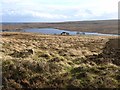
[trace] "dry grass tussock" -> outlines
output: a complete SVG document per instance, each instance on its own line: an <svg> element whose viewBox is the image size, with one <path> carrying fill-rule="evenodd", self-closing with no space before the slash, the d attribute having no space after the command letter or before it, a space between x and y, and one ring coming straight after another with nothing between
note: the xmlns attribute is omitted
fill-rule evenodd
<svg viewBox="0 0 120 90"><path fill-rule="evenodd" d="M3 89L7 89L7 88L11 89L20 88L71 88L87 88L85 87L92 88L116 88L114 87L120 88L120 65L119 60L120 50L116 43L118 43L117 41L117 37L99 36L68 36L46 35L35 34L25 33L1 33L2 37L0 43L3 46L0 50L0 54L2 55L3 79Z"/></svg>

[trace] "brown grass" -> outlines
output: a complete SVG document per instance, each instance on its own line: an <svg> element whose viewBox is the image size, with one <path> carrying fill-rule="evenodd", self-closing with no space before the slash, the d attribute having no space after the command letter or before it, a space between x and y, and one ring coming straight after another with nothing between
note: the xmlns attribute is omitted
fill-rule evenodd
<svg viewBox="0 0 120 90"><path fill-rule="evenodd" d="M1 33L0 35L2 35L0 43L2 46L0 52L2 56L3 65L3 89L12 88L10 89L21 88L72 88L76 87L81 88L102 88L100 87L107 88L119 88L120 86L120 74L119 76L120 68L118 63L119 61L119 48L116 48L116 41L117 37L105 36L67 36L49 35L45 35L29 33L14 33L10 32L12 33Z"/></svg>

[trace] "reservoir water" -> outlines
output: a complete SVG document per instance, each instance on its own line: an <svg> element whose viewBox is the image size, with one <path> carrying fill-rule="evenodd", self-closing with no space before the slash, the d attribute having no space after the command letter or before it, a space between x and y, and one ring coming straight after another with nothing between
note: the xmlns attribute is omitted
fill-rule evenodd
<svg viewBox="0 0 120 90"><path fill-rule="evenodd" d="M69 35L74 35L78 34L83 35L97 35L110 36L118 36L115 34L105 34L90 32L82 32L74 31L62 30L51 28L33 28L31 29L16 30L3 30L3 32L29 32L36 33L49 34L62 34L60 33L65 32L69 33Z"/></svg>

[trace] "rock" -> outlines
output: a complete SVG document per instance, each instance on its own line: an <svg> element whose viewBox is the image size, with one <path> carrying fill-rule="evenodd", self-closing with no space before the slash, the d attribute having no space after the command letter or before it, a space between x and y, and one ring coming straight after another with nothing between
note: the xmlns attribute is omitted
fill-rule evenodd
<svg viewBox="0 0 120 90"><path fill-rule="evenodd" d="M62 32L61 35L69 35L69 33L67 32Z"/></svg>

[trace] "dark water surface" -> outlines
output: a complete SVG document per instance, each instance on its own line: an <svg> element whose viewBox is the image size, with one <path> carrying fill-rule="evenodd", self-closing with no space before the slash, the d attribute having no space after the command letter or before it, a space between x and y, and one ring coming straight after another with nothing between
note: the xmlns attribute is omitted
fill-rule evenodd
<svg viewBox="0 0 120 90"><path fill-rule="evenodd" d="M50 34L61 34L62 32L66 32L70 34L71 35L76 35L78 32L79 31L74 31L62 30L51 28L31 28L33 29L29 29L17 30L6 30L4 31L3 29L3 32L30 32L37 33ZM103 34L99 33L87 32L79 32L80 36L81 35L97 35L110 36L118 36L115 34Z"/></svg>

